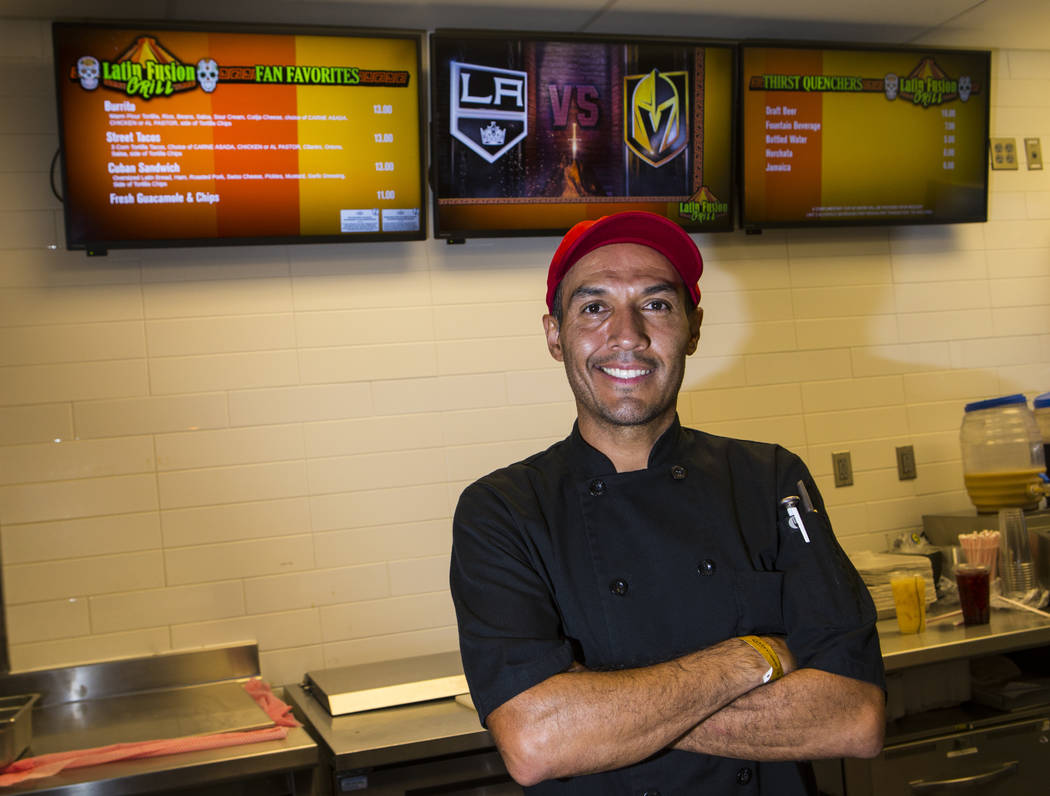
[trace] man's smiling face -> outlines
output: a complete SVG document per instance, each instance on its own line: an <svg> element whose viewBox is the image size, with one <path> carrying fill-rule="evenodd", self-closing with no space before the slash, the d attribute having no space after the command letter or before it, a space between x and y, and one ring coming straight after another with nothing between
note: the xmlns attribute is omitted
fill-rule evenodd
<svg viewBox="0 0 1050 796"><path fill-rule="evenodd" d="M673 421L678 393L684 373L685 357L697 349L700 315L693 308L680 276L667 258L649 247L631 243L617 243L596 248L574 264L560 284L561 322L550 315L543 317L551 356L563 363L576 400L581 430L586 434L587 428L611 430L615 427L652 425L661 431Z"/></svg>

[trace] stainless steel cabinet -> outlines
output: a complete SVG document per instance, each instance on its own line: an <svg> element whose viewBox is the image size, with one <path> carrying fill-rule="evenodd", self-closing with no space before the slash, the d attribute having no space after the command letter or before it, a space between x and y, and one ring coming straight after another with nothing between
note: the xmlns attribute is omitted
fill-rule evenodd
<svg viewBox="0 0 1050 796"><path fill-rule="evenodd" d="M1042 713L957 732L946 731L929 737L895 743L891 740L878 757L872 760L848 760L845 765L846 793L852 796L913 796L919 794L965 794L969 796L1029 796L1047 792L1050 767L1050 708Z"/></svg>
<svg viewBox="0 0 1050 796"><path fill-rule="evenodd" d="M512 781L496 751L488 750L375 768L365 772L334 772L334 792L338 794L359 792L364 796L419 796L439 793L445 796L510 796L523 794L522 788Z"/></svg>

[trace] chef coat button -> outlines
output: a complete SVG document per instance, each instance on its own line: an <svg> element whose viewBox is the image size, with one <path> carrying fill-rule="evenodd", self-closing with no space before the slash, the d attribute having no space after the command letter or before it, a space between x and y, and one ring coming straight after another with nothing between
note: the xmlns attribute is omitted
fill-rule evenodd
<svg viewBox="0 0 1050 796"><path fill-rule="evenodd" d="M746 785L752 780L752 770L748 767L743 767L738 770L736 776L737 783L741 785Z"/></svg>
<svg viewBox="0 0 1050 796"><path fill-rule="evenodd" d="M670 470L672 479L677 480L682 480L686 478L687 472L686 467L679 465L673 465Z"/></svg>
<svg viewBox="0 0 1050 796"><path fill-rule="evenodd" d="M628 590L628 584L625 580L617 578L611 581L609 588L612 593L618 596L622 596L626 594Z"/></svg>
<svg viewBox="0 0 1050 796"><path fill-rule="evenodd" d="M598 496L603 495L606 491L606 483L600 479L595 479L589 483L589 492L591 496Z"/></svg>
<svg viewBox="0 0 1050 796"><path fill-rule="evenodd" d="M709 576L714 574L716 570L716 565L714 561L710 559L705 559L698 565L697 569L700 575L705 576Z"/></svg>

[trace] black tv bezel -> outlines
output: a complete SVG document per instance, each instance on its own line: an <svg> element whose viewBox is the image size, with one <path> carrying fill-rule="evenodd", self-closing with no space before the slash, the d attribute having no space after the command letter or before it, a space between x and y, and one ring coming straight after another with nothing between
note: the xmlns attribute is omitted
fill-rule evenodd
<svg viewBox="0 0 1050 796"><path fill-rule="evenodd" d="M857 227L866 228L904 226L933 226L964 223L986 223L988 219L988 202L990 177L988 169L992 77L991 70L991 50L948 47L922 47L918 46L852 42L848 43L796 40L743 40L737 41L736 109L737 121L737 134L736 147L739 153L736 163L737 185L737 216L740 228L747 233L758 234L764 229L811 229ZM983 136L984 214L978 217L930 218L910 217L887 219L870 218L864 219L773 221L748 221L745 217L746 184L745 179L745 142L746 130L743 92L745 79L744 66L745 51L750 48L801 50L818 50L842 52L878 52L916 54L945 54L975 56L983 56L988 77L984 95Z"/></svg>
<svg viewBox="0 0 1050 796"><path fill-rule="evenodd" d="M364 28L341 26L250 24L227 22L124 20L60 19L52 21L51 32L56 111L58 119L58 153L60 157L64 234L67 251L87 251L89 256L107 254L107 250L313 244L420 241L428 239L427 176L427 117L429 81L423 69L427 31L420 29ZM414 41L416 45L418 169L420 204L420 225L417 231L312 235L208 237L86 239L70 242L70 214L65 198L68 194L67 169L64 146L66 132L62 96L64 69L59 61L57 31L61 28L77 28L231 34L363 38Z"/></svg>
<svg viewBox="0 0 1050 796"><path fill-rule="evenodd" d="M658 45L719 48L727 50L730 58L729 97L730 116L728 141L730 162L729 171L730 190L728 223L723 228L691 229L682 225L689 234L721 234L737 230L738 195L737 173L738 117L736 80L739 68L736 40L647 35L641 36L613 33L589 33L447 28L438 28L430 32L428 39L430 76L430 111L429 134L431 187L433 192L433 230L435 239L444 240L448 243L460 243L473 238L504 238L561 236L568 230L568 226L541 228L443 230L440 224L440 184L438 176L439 151L439 137L436 133L438 93L436 89L437 75L437 49L434 45L435 38L454 37L482 40L503 40L571 42L583 42L630 45Z"/></svg>

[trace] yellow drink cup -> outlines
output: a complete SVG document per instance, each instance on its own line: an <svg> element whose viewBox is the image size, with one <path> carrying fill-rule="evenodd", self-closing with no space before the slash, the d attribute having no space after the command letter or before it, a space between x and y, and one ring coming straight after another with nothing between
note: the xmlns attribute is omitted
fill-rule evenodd
<svg viewBox="0 0 1050 796"><path fill-rule="evenodd" d="M923 632L926 626L925 581L922 575L893 573L890 581L895 604L896 615L900 632L904 634Z"/></svg>

